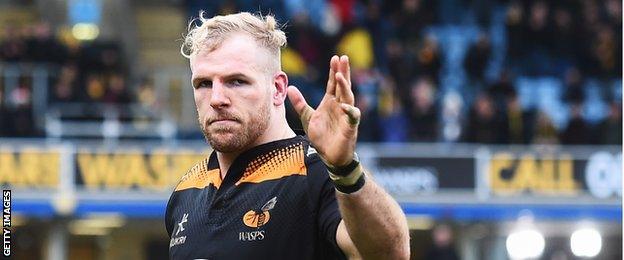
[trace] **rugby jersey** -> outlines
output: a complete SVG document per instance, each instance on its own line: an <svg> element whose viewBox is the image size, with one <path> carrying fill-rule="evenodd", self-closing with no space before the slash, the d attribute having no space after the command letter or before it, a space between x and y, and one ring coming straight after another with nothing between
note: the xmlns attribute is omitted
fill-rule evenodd
<svg viewBox="0 0 624 260"><path fill-rule="evenodd" d="M240 154L235 160L222 181L216 152L194 166L184 175L169 199L165 216L166 228L170 238L169 255L170 259L345 259L344 255L336 243L336 231L341 218L335 196L335 190L329 179L325 166L308 140L301 136L267 143L253 148Z"/></svg>

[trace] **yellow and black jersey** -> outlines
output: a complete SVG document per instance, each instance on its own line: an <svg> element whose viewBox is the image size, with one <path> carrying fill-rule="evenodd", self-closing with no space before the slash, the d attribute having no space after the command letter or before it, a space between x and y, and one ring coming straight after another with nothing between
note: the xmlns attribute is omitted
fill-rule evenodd
<svg viewBox="0 0 624 260"><path fill-rule="evenodd" d="M183 176L169 200L165 218L166 228L170 238L169 255L170 259L340 259L345 258L335 240L336 231L341 218L335 196L335 190L329 179L326 168L315 151L304 137L298 136L293 138L271 142L251 149L239 155L222 181L216 152L197 164Z"/></svg>

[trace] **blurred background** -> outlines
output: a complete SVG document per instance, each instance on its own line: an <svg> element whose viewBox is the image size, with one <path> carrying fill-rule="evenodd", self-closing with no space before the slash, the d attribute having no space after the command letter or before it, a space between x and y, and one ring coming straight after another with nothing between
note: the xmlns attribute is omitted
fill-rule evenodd
<svg viewBox="0 0 624 260"><path fill-rule="evenodd" d="M350 55L356 103L363 113L357 149L364 164L375 173L375 178L399 201L410 222L412 259L622 259L622 2L618 0L560 0L556 1L472 0L245 0L229 1L177 0L0 0L0 185L13 191L12 252L13 259L167 259L169 241L163 223L165 205L174 185L190 166L211 152L197 126L188 63L179 53L180 42L190 19L204 9L207 16L244 11L274 14L284 26L289 43L282 53L282 64L292 84L298 86L314 105L323 95L329 58L335 53ZM289 111L290 123L298 129L297 118Z"/></svg>

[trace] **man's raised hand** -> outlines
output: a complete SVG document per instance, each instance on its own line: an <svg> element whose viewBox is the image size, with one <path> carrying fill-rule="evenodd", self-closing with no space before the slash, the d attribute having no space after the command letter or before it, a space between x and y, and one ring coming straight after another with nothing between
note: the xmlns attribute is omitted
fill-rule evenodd
<svg viewBox="0 0 624 260"><path fill-rule="evenodd" d="M288 96L295 110L299 114L304 130L307 134L309 139L325 162L333 166L343 166L348 164L352 161L357 137L357 128L359 124L361 114L358 108L354 106L354 95L351 88L350 69L348 56L344 55L340 57L334 55L330 61L330 67L328 80L325 95L316 110L309 106L300 91L295 86L289 86L288 91Z"/></svg>

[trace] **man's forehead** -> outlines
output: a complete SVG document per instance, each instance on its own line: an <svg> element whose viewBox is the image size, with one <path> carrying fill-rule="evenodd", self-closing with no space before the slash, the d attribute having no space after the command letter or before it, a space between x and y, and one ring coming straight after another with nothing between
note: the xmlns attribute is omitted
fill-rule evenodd
<svg viewBox="0 0 624 260"><path fill-rule="evenodd" d="M248 69L259 70L264 69L267 65L270 58L268 50L260 46L251 36L240 33L233 33L225 38L213 48L204 48L191 55L190 60L191 72L195 72L207 66L211 67L218 66L223 69L250 70Z"/></svg>

